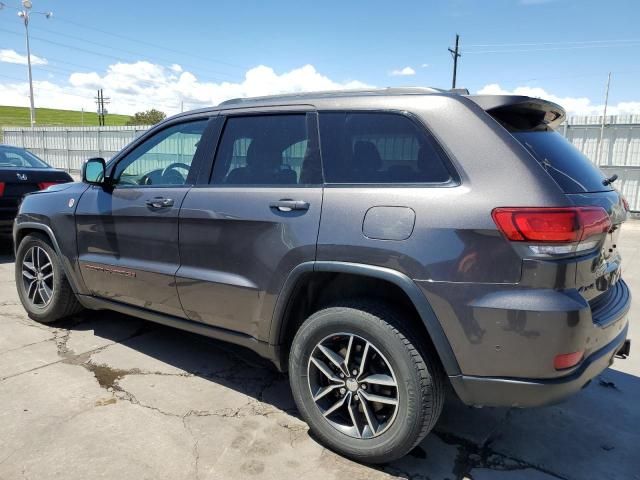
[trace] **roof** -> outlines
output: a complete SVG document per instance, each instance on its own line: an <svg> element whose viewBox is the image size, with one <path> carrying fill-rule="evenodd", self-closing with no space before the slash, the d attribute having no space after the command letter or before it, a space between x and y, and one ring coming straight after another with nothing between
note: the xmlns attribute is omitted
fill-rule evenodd
<svg viewBox="0 0 640 480"><path fill-rule="evenodd" d="M376 98L381 100L388 97L443 95L469 99L495 117L502 114L506 111L513 113L520 111L528 114L535 113L542 116L540 120L551 126L557 126L565 117L565 112L560 106L552 102L532 97L509 95L469 95L465 89L459 89L449 90L425 87L389 87L383 88L357 89L291 93L258 97L236 98L221 102L219 105L182 113L174 116L172 118L201 114L228 109L240 109L256 107L274 107L312 104L321 107L336 99L343 100L369 98Z"/></svg>

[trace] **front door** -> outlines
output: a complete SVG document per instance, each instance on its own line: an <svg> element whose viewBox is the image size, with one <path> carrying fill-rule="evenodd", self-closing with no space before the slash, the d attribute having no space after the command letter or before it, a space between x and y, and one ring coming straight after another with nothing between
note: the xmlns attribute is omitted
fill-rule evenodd
<svg viewBox="0 0 640 480"><path fill-rule="evenodd" d="M211 180L208 185L197 186L188 192L180 213L180 246L181 266L177 274L178 289L184 310L190 319L263 339L267 337L271 316L278 293L291 270L301 263L314 260L322 203L322 179L318 146L316 113L302 113L271 115L234 115L226 119L217 151Z"/></svg>
<svg viewBox="0 0 640 480"><path fill-rule="evenodd" d="M176 291L174 277L179 265L178 218L180 207L195 177L196 158L203 153L197 149L208 120L202 120L174 124L148 137L118 160L109 172L114 188L90 187L80 199L76 212L79 265L86 285L93 295L173 315L184 316Z"/></svg>

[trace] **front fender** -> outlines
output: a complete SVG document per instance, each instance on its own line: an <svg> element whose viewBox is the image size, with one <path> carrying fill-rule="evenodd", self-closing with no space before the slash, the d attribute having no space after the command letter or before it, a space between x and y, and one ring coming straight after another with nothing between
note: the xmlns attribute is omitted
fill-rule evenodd
<svg viewBox="0 0 640 480"><path fill-rule="evenodd" d="M66 188L49 190L26 196L21 205L13 227L14 248L17 249L19 243L24 236L33 231L41 232L49 238L60 259L67 278L74 293L79 294L88 294L77 265L77 254L75 212L79 199L89 186L81 183L75 183Z"/></svg>

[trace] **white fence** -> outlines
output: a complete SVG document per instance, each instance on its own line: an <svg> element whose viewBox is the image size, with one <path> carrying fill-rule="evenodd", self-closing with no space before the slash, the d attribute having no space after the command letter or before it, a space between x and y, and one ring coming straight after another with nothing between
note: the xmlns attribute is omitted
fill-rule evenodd
<svg viewBox="0 0 640 480"><path fill-rule="evenodd" d="M601 158L597 158L600 147L600 127L603 117L571 117L560 127L559 132L566 136L572 143L608 174L619 174L619 180L614 184L626 197L633 211L640 212L640 115L607 117L603 137ZM73 171L79 171L83 162L89 157L101 157L108 159L146 130L148 126L125 126L121 127L67 127L3 128L4 143L29 149L53 166Z"/></svg>
<svg viewBox="0 0 640 480"><path fill-rule="evenodd" d="M92 157L102 157L108 160L125 146L149 128L148 126L107 126L103 127L47 127L21 128L9 127L3 129L3 143L28 149L54 167L61 168L71 171L79 171L84 161Z"/></svg>
<svg viewBox="0 0 640 480"><path fill-rule="evenodd" d="M560 127L559 131L608 175L618 174L619 178L615 183L616 188L621 191L629 203L631 210L635 212L640 212L640 115L620 117L607 117L600 147L601 123L603 117L588 117L572 118L564 125Z"/></svg>

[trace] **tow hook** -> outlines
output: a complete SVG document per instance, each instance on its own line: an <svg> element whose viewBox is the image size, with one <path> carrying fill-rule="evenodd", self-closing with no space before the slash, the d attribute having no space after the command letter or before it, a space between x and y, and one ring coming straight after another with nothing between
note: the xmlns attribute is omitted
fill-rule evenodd
<svg viewBox="0 0 640 480"><path fill-rule="evenodd" d="M616 357L618 358L625 359L628 357L630 353L630 349L631 341L630 339L626 339L620 348L616 353Z"/></svg>

